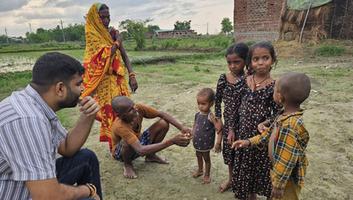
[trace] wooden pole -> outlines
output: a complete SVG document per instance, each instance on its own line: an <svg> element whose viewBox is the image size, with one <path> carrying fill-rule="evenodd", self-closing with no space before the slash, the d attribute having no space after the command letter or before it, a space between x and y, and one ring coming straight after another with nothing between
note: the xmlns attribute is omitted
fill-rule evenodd
<svg viewBox="0 0 353 200"><path fill-rule="evenodd" d="M308 16L312 5L312 3L311 1L307 11L303 24L300 35L299 42L300 44L302 41L302 39L304 30Z"/></svg>
<svg viewBox="0 0 353 200"><path fill-rule="evenodd" d="M62 33L63 37L63 42L65 43L66 42L65 37L63 26L63 22L64 21L60 20Z"/></svg>
<svg viewBox="0 0 353 200"><path fill-rule="evenodd" d="M5 26L5 32L7 43L9 43L9 40L7 30Z"/></svg>

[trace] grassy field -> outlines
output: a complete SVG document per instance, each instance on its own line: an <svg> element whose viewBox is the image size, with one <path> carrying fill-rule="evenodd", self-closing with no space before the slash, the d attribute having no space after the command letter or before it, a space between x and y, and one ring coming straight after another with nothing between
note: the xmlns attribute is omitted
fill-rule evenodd
<svg viewBox="0 0 353 200"><path fill-rule="evenodd" d="M310 48L284 43L277 44L277 51L279 55L279 62L272 72L274 78L287 71L297 71L306 73L311 77L312 89L310 97L304 104L305 113L304 118L306 126L310 134L310 140L307 150L309 165L305 186L302 192L302 199L320 199L344 200L353 199L353 192L351 188L353 184L353 81L353 58L351 50L353 45L348 42L341 45L347 50L336 57L320 56L315 53L316 46ZM142 158L135 160L135 167L139 176L138 180L128 180L122 177L122 164L111 159L107 144L98 142L98 124L96 123L85 146L94 150L97 154L101 163L101 172L105 199L189 199L193 200L206 199L234 199L232 191L221 194L217 192L218 186L226 177L227 170L220 154L212 153L212 168L211 172L212 182L208 185L201 185L201 179L191 178L191 172L196 168L196 160L192 145L185 148L181 148L174 146L160 152L161 157L166 157L170 161L170 165L146 164ZM210 87L215 88L219 75L227 71L226 63L223 56L214 55L212 56L193 56L182 59L178 58L175 62L160 62L156 64L135 65L139 87L138 92L131 97L137 102L146 103L171 114L188 126L192 125L194 114L197 110L195 96L198 90L203 87ZM23 88L30 79L30 71L23 72L0 74L0 100L8 95L12 90ZM71 128L78 116L77 108L61 110L59 116L67 128ZM132 58L139 57L153 57L163 55L167 52L129 52ZM78 58L82 57L77 50L68 53ZM172 128L167 137L177 133L176 129ZM147 127L154 120L146 120L143 127ZM7 56L0 54L0 59ZM36 52L29 55L40 55Z"/></svg>

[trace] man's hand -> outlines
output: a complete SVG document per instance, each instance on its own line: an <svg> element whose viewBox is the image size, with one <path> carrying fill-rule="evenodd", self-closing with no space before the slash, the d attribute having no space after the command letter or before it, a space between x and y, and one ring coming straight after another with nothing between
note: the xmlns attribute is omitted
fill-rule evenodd
<svg viewBox="0 0 353 200"><path fill-rule="evenodd" d="M276 188L277 187L272 187L271 198L280 199L283 197L284 193L284 189Z"/></svg>
<svg viewBox="0 0 353 200"><path fill-rule="evenodd" d="M189 137L186 135L182 133L180 133L176 135L172 138L171 137L171 141L175 144L179 146L185 147L188 146L188 145L190 142L191 137Z"/></svg>
<svg viewBox="0 0 353 200"><path fill-rule="evenodd" d="M234 142L231 147L232 148L234 149L235 147L235 149L247 147L250 145L250 141L248 140L238 140Z"/></svg>
<svg viewBox="0 0 353 200"><path fill-rule="evenodd" d="M270 125L270 121L268 120L267 120L263 122L259 124L258 124L257 128L260 133L261 133L267 130Z"/></svg>
<svg viewBox="0 0 353 200"><path fill-rule="evenodd" d="M91 96L87 96L83 98L80 103L80 112L86 116L96 116L96 113L100 110L100 106L98 104L95 99L94 100Z"/></svg>

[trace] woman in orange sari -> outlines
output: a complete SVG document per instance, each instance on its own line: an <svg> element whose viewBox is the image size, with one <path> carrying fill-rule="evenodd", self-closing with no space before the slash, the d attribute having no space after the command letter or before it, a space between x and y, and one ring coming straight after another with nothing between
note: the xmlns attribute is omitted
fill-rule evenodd
<svg viewBox="0 0 353 200"><path fill-rule="evenodd" d="M85 68L85 72L83 76L83 82L85 89L81 96L94 96L99 103L101 109L97 116L97 120L101 122L100 133L100 141L107 141L111 150L111 126L116 116L112 110L111 103L112 98L119 95L124 96L130 96L130 93L128 89L127 82L125 78L126 68L128 72L129 84L133 93L138 87L136 79L136 75L133 71L128 57L124 48L118 31L111 27L109 27L110 19L109 8L104 4L97 3L92 5L86 17L85 33L86 39L86 46L84 56L83 64Z"/></svg>

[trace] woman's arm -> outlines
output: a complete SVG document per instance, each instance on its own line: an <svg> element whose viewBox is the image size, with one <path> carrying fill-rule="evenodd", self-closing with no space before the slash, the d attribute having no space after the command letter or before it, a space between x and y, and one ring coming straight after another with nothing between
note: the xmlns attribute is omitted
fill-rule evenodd
<svg viewBox="0 0 353 200"><path fill-rule="evenodd" d="M133 92L135 92L138 88L137 80L136 79L136 75L133 71L131 64L125 49L123 45L122 39L118 31L116 31L116 40L119 44L118 48L119 48L123 61L124 62L129 74L129 84L132 91Z"/></svg>

